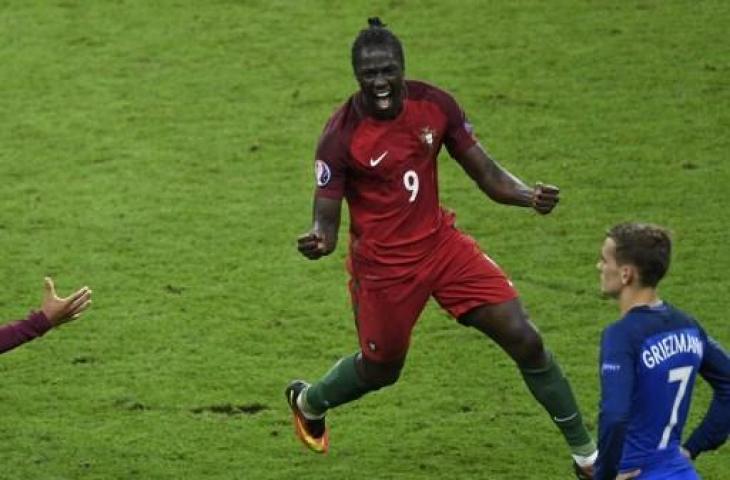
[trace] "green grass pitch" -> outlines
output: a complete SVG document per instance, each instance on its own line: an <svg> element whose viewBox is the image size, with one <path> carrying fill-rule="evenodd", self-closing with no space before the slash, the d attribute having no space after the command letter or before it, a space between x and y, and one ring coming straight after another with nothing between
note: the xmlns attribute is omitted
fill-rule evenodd
<svg viewBox="0 0 730 480"><path fill-rule="evenodd" d="M398 385L331 413L332 449L328 456L309 455L294 439L282 390L290 378L319 378L337 358L357 348L343 268L346 233L333 257L308 263L295 251L295 238L310 226L314 143L327 117L356 87L350 68L349 46L368 16L380 15L403 40L409 77L430 81L454 93L467 112L482 142L503 165L526 180L552 182L562 187L563 201L549 218L489 202L444 153L440 159L442 202L457 211L458 221L512 276L533 318L570 377L593 432L598 398L597 355L600 329L618 315L615 306L598 296L595 265L605 229L622 220L654 221L672 228L676 241L675 262L661 292L665 298L695 314L723 344L730 346L727 322L730 218L725 204L730 177L730 44L727 39L730 4L724 1L434 1L147 1L0 0L0 322L20 317L39 303L43 275L53 274L62 293L87 283L94 289L94 305L84 318L0 358L0 479L502 479L569 479L569 455L559 434L524 387L514 366L499 349L430 305L416 328L408 364ZM706 479L724 479L730 467L728 446L698 459L697 467ZM709 388L697 388L689 428L708 406Z"/></svg>

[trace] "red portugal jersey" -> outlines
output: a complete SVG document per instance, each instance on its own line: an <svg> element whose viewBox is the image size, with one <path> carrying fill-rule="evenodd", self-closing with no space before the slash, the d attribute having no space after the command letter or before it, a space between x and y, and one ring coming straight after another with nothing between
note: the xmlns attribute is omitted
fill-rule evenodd
<svg viewBox="0 0 730 480"><path fill-rule="evenodd" d="M316 195L335 199L346 198L351 216L351 256L353 261L389 267L409 266L418 262L434 248L444 230L454 224L453 215L443 210L439 204L437 174L437 156L443 144L454 158L477 143L463 111L449 94L433 86L418 81L406 81L405 96L402 112L393 120L378 120L366 114L360 92L353 95L328 121L318 144L315 166L317 185Z"/></svg>

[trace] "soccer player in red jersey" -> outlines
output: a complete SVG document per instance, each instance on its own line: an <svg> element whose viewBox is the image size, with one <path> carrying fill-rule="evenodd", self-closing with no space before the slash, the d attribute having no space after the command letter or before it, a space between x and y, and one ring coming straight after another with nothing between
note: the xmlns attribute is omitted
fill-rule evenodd
<svg viewBox="0 0 730 480"><path fill-rule="evenodd" d="M499 203L531 208L542 214L549 214L559 201L559 188L548 185L529 187L490 158L475 137L463 111L449 94L429 84L404 79L404 56L400 41L376 19L369 19L370 27L361 31L352 48L352 64L360 89L330 118L319 140L315 162L316 184L312 230L298 239L298 250L313 261L333 252L337 242L342 199L347 201L351 218L348 269L351 275L350 288L361 350L340 360L321 380L310 385L302 381L291 382L285 393L294 413L296 431L301 440L315 451L325 452L329 443L323 415L329 409L396 382L404 364L413 327L431 296L461 324L476 328L498 343L516 362L532 394L544 406L569 443L579 478L589 478L597 448L586 429L568 382L521 305L516 290L497 264L481 251L477 243L454 226L454 215L439 206L436 159L442 144L488 197Z"/></svg>
<svg viewBox="0 0 730 480"><path fill-rule="evenodd" d="M59 298L56 293L55 287L51 278L45 278L44 295L40 311L31 312L27 319L0 326L0 353L3 353L44 334L50 329L79 317L83 311L90 306L92 291L87 287L82 288L65 298Z"/></svg>

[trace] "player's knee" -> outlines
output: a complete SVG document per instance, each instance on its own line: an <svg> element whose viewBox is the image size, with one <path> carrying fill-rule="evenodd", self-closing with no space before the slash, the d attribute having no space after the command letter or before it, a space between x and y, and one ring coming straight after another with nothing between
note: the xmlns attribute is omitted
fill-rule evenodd
<svg viewBox="0 0 730 480"><path fill-rule="evenodd" d="M520 368L539 368L543 366L547 363L547 356L541 336L534 328L526 329L515 344L511 352L509 352L511 356Z"/></svg>
<svg viewBox="0 0 730 480"><path fill-rule="evenodd" d="M503 332L503 341L501 344L503 347L520 368L542 368L547 362L547 357L542 338L537 329L524 311L520 311L511 318Z"/></svg>
<svg viewBox="0 0 730 480"><path fill-rule="evenodd" d="M395 384L399 378L402 370L403 364L402 360L386 363L376 363L363 359L360 371L362 379L368 386L371 390L377 390Z"/></svg>
<svg viewBox="0 0 730 480"><path fill-rule="evenodd" d="M372 385L374 389L378 389L390 386L396 383L400 376L401 370L399 369L394 369L384 372L380 372L378 376L373 379L374 380Z"/></svg>

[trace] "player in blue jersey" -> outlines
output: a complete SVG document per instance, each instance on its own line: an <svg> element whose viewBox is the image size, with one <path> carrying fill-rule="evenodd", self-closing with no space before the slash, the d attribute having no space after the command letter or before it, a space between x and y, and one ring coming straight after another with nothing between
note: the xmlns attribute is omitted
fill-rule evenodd
<svg viewBox="0 0 730 480"><path fill-rule="evenodd" d="M659 298L656 287L670 265L671 241L666 230L653 225L626 223L612 227L603 244L599 264L602 292L618 301L623 318L605 328L602 336L600 360L601 394L599 421L599 454L595 471L595 480L638 478L643 480L668 479L690 480L699 478L690 460L704 451L715 449L725 442L730 432L730 358L717 342L711 339L695 319ZM713 400L702 422L682 446L681 439L697 373L709 383L714 392Z"/></svg>

